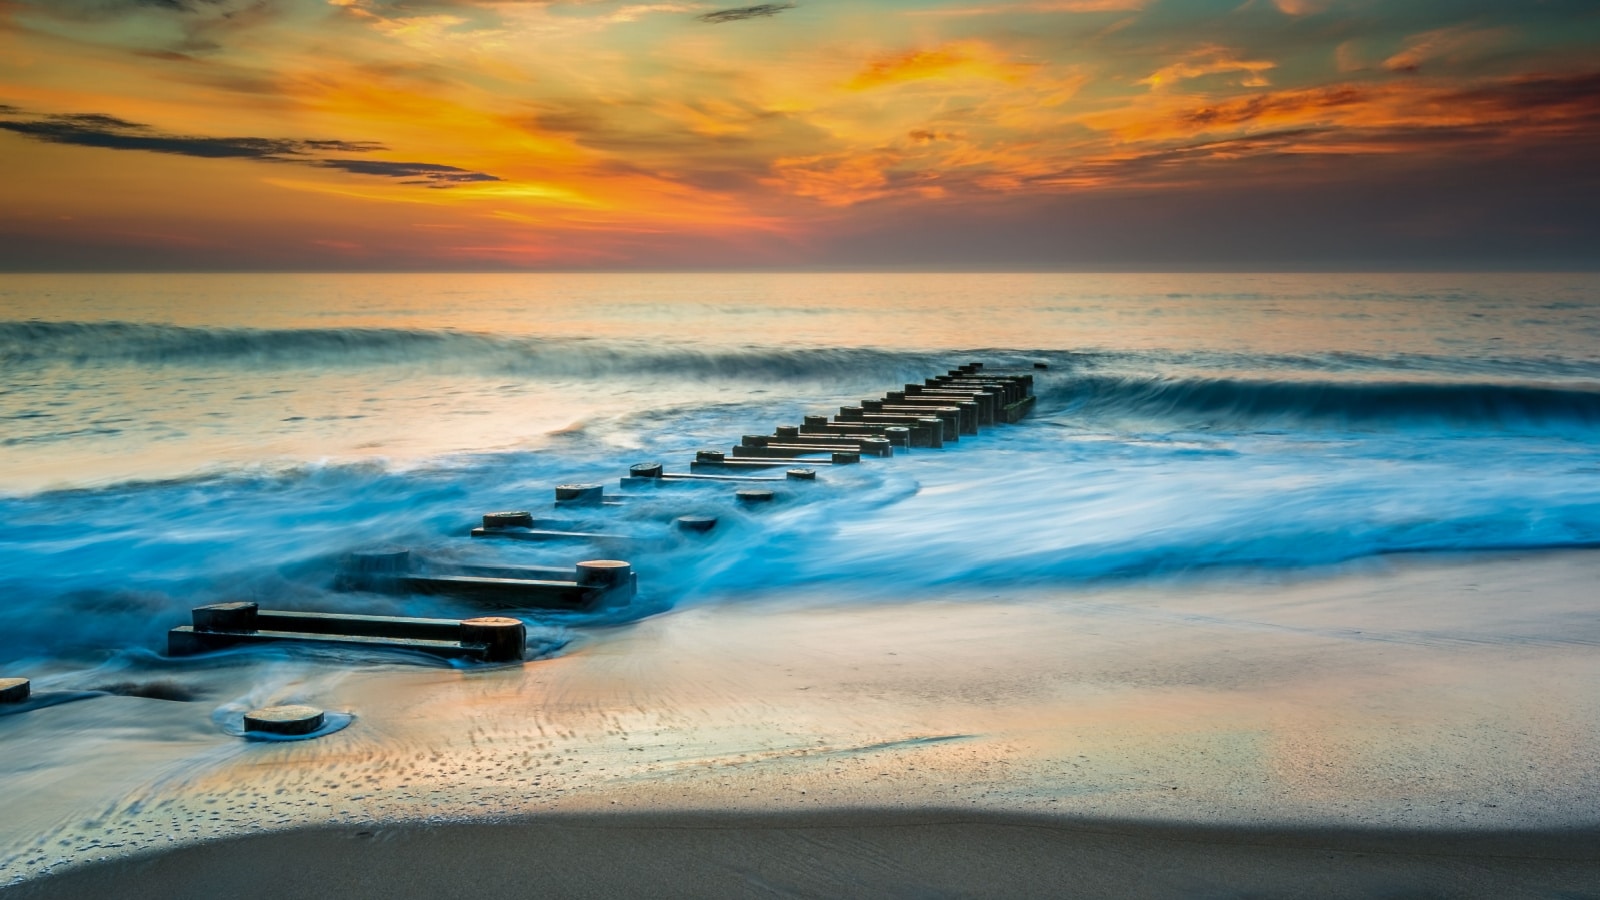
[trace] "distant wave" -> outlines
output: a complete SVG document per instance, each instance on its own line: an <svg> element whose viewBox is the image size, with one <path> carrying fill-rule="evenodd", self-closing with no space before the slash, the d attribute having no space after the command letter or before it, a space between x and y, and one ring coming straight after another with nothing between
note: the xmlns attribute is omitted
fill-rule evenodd
<svg viewBox="0 0 1600 900"><path fill-rule="evenodd" d="M1047 365L1046 383L1070 375L1179 371L1281 371L1338 378L1345 374L1502 379L1600 379L1600 362L1568 359L1455 357L1419 354L1377 356L1349 353L1270 355L1208 351L988 348L960 350L790 346L776 333L771 344L758 346L697 346L694 340L665 331L631 340L518 336L448 330L392 328L221 328L126 322L64 322L0 320L0 369L45 366L185 366L251 369L406 367L470 374L572 378L649 375L689 378L754 378L843 381L871 377L891 385L972 359L986 361L991 367Z"/></svg>
<svg viewBox="0 0 1600 900"><path fill-rule="evenodd" d="M1056 413L1107 419L1132 417L1217 427L1329 426L1390 427L1425 424L1477 427L1600 428L1600 387L1468 382L1352 382L1084 375L1061 379L1042 392L1046 407Z"/></svg>
<svg viewBox="0 0 1600 900"><path fill-rule="evenodd" d="M456 372L566 378L597 378L615 375L668 375L693 378L746 377L785 379L837 378L840 374L872 374L892 379L904 372L946 368L948 355L856 349L808 349L764 347L701 350L668 342L506 337L467 332L383 328L291 329L204 328L144 323L0 321L0 367L61 364L79 367L102 365L245 367L255 368L409 366Z"/></svg>

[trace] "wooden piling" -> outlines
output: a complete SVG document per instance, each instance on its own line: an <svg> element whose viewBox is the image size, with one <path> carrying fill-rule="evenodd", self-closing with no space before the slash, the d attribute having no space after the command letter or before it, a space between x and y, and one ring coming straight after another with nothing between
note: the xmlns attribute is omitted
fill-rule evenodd
<svg viewBox="0 0 1600 900"><path fill-rule="evenodd" d="M479 645L483 647L483 660L491 662L518 661L524 657L526 645L526 626L519 620L508 617L476 617L461 621L460 641L464 645Z"/></svg>
<svg viewBox="0 0 1600 900"><path fill-rule="evenodd" d="M323 727L325 720L325 713L318 708L302 705L287 705L262 708L246 713L244 717L244 728L247 733L261 733L285 736L295 736L313 733Z"/></svg>
<svg viewBox="0 0 1600 900"><path fill-rule="evenodd" d="M679 531L686 534L704 534L715 528L718 523L717 517L707 516L684 515L674 519L674 527Z"/></svg>
<svg viewBox="0 0 1600 900"><path fill-rule="evenodd" d="M517 527L532 528L534 524L531 512L525 511L507 511L484 514L482 518L482 527L488 529Z"/></svg>
<svg viewBox="0 0 1600 900"><path fill-rule="evenodd" d="M0 703L7 704L21 703L27 701L31 695L31 682L28 678L14 677L0 678Z"/></svg>
<svg viewBox="0 0 1600 900"><path fill-rule="evenodd" d="M603 485L592 483L570 483L557 485L554 490L556 504L566 506L586 506L599 505L604 501L603 490Z"/></svg>

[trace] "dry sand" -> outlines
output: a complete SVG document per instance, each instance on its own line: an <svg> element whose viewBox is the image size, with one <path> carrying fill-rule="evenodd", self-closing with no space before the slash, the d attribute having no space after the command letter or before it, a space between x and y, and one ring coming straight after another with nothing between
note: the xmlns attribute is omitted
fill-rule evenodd
<svg viewBox="0 0 1600 900"><path fill-rule="evenodd" d="M587 637L566 656L521 667L463 671L288 657L201 665L174 676L220 690L204 705L108 697L0 719L6 816L0 823L0 877L28 896L223 896L498 894L729 896L989 895L1351 895L1600 896L1600 689L1600 553L1565 553L1468 560L1406 560L1289 584L1228 578L1092 591L864 604L825 594L701 605ZM358 715L350 729L314 742L266 745L222 736L207 714L220 704L304 700Z"/></svg>

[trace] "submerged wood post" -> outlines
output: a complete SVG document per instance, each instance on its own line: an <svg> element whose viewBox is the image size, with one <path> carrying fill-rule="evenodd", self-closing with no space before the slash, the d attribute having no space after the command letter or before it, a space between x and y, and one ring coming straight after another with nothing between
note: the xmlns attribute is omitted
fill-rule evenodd
<svg viewBox="0 0 1600 900"><path fill-rule="evenodd" d="M680 532L687 534L703 534L715 528L718 522L717 517L707 516L686 515L677 517L674 521L674 527Z"/></svg>
<svg viewBox="0 0 1600 900"><path fill-rule="evenodd" d="M620 560L586 560L576 564L576 583L581 587L600 590L602 601L608 605L626 605L632 598L635 591L635 576L628 562Z"/></svg>
<svg viewBox="0 0 1600 900"><path fill-rule="evenodd" d="M581 506L600 505L603 501L603 485L592 483L569 483L555 486L555 502L559 505Z"/></svg>
<svg viewBox="0 0 1600 900"><path fill-rule="evenodd" d="M380 591L388 590L405 578L411 568L410 552L406 550L380 550L376 551L359 551L347 555L343 561L342 571L336 582L336 587L341 590Z"/></svg>
<svg viewBox="0 0 1600 900"><path fill-rule="evenodd" d="M192 619L195 630L203 632L253 632L258 630L259 606L253 602L231 602L208 605L196 608L192 610Z"/></svg>
<svg viewBox="0 0 1600 900"><path fill-rule="evenodd" d="M483 528L490 529L518 527L527 528L532 528L534 523L531 512L525 511L504 511L484 514L482 518Z"/></svg>

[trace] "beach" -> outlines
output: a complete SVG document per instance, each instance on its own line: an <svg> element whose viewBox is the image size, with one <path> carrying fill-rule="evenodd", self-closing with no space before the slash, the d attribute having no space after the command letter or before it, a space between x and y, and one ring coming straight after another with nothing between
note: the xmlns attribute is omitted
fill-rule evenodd
<svg viewBox="0 0 1600 900"><path fill-rule="evenodd" d="M288 663L279 691L357 715L349 729L312 742L215 744L205 765L174 772L128 747L204 738L181 724L192 705L121 696L41 711L10 758L66 740L72 711L111 701L140 707L101 758L79 762L72 781L15 791L5 837L12 874L65 873L17 886L20 896L78 896L102 886L122 896L272 896L318 889L371 897L523 888L579 897L638 892L674 896L1014 896L1372 895L1547 896L1600 891L1600 859L1591 802L1599 783L1599 622L1590 600L1600 554L1571 552L1468 559L1396 558L1325 578L1227 579L1008 598L983 596L860 607L823 592L741 609L711 603L596 634L557 659L474 671ZM29 841L42 809L60 817L76 804L76 814Z"/></svg>
<svg viewBox="0 0 1600 900"><path fill-rule="evenodd" d="M1584 896L1598 893L1600 614L1592 597L1600 572L1600 373L1592 276L262 276L24 278L0 293L0 462L0 676L32 678L32 700L0 709L0 892L25 896L411 896L544 891L554 895L889 896ZM416 572L571 570L581 560L624 558L639 582L628 601L565 610L496 607L527 629L527 659L503 665L374 647L261 644L192 655L168 653L167 634L205 604L252 602L269 611L462 619L486 614L473 599L347 579L351 560L404 549ZM654 462L681 474L695 458L976 362L1032 378L1032 410L1020 421L846 465L815 454L816 478L763 483L769 502L744 502L726 481L637 484L629 467ZM285 703L325 710L332 724L307 741L245 735L246 712ZM556 535L542 542L470 535L493 510L520 511ZM610 504L560 504L556 485L599 485ZM709 533L677 530L683 515L717 520ZM56 318L27 317L48 296Z"/></svg>

